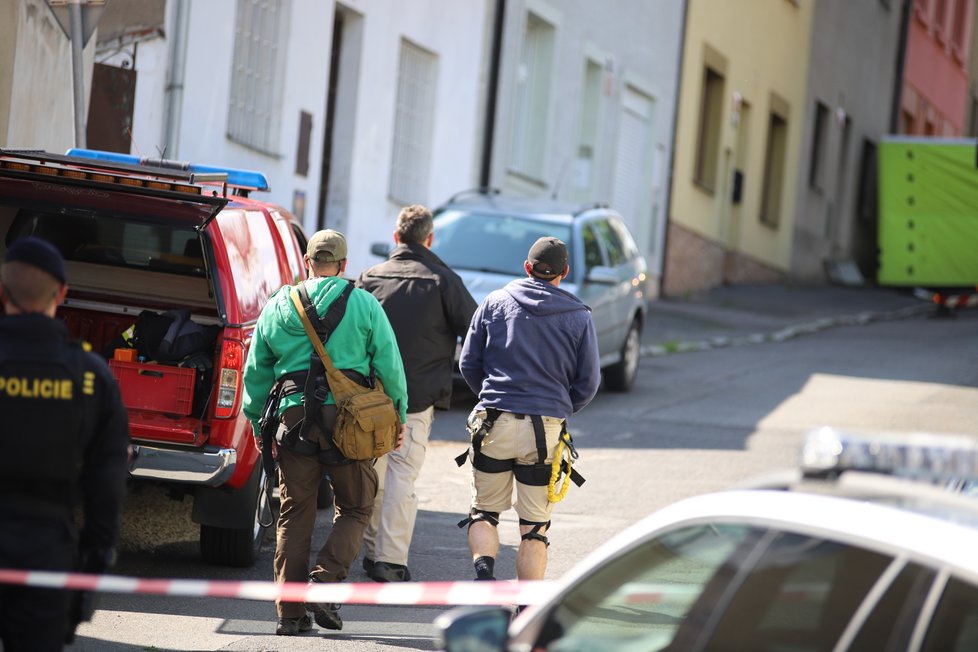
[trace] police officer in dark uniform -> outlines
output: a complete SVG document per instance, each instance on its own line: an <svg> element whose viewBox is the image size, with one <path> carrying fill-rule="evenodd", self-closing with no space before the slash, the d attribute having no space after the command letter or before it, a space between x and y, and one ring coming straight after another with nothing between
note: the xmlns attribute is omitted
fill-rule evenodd
<svg viewBox="0 0 978 652"><path fill-rule="evenodd" d="M17 240L8 248L0 272L0 300L5 314L0 318L0 433L3 453L0 457L0 567L32 570L101 572L107 568L114 554L127 473L128 425L118 388L105 362L68 337L66 327L54 314L67 292L65 264L57 249L42 239L30 237ZM76 624L91 617L91 595L16 585L0 585L0 636L5 652L60 650L73 639ZM80 504L83 523L80 533L74 521L74 507Z"/></svg>

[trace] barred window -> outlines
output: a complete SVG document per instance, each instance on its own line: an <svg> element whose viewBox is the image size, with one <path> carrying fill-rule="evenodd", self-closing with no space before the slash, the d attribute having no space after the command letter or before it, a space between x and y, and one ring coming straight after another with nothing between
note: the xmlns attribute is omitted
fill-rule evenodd
<svg viewBox="0 0 978 652"><path fill-rule="evenodd" d="M290 7L290 0L238 0L235 23L235 37L233 53L227 136L233 141L268 154L278 155L281 120L281 100L283 92L285 55Z"/></svg>
<svg viewBox="0 0 978 652"><path fill-rule="evenodd" d="M399 203L426 203L432 143L435 90L437 81L437 56L407 41L402 39L400 50L389 193L391 199Z"/></svg>
<svg viewBox="0 0 978 652"><path fill-rule="evenodd" d="M555 27L533 13L528 13L517 73L513 124L510 148L510 166L512 170L540 180L544 175L544 168L551 81L553 70L555 39Z"/></svg>

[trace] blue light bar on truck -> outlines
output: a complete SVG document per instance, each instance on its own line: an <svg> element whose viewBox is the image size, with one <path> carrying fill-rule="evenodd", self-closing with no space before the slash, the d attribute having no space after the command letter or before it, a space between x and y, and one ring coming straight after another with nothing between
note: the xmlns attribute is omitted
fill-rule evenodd
<svg viewBox="0 0 978 652"><path fill-rule="evenodd" d="M845 471L858 471L876 473L938 483L978 480L978 442L969 437L961 435L922 433L889 433L874 435L849 433L826 427L807 433L803 444L801 464L803 473L809 476L833 476Z"/></svg>
<svg viewBox="0 0 978 652"><path fill-rule="evenodd" d="M65 155L120 164L167 168L182 170L201 176L206 175L225 174L228 185L237 187L254 189L260 191L269 191L269 186L266 176L262 173L257 171L226 167L205 165L162 159L141 158L134 155L96 150L76 148L70 148ZM200 181L208 180L199 177Z"/></svg>

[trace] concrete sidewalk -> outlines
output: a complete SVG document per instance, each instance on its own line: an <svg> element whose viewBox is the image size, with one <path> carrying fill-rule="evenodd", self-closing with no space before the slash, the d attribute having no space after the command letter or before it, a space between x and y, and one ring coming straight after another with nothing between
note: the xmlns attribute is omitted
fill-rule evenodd
<svg viewBox="0 0 978 652"><path fill-rule="evenodd" d="M868 323L874 321L905 318L935 312L935 306L913 296L911 290L871 287L764 285L760 286L726 286L682 298L665 298L652 301L642 339L642 354L648 356L784 340L789 338L835 326Z"/></svg>

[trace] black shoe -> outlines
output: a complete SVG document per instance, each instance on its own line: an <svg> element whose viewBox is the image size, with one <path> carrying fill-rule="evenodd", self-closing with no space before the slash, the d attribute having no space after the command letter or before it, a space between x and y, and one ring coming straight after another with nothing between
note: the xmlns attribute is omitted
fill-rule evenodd
<svg viewBox="0 0 978 652"><path fill-rule="evenodd" d="M405 582L411 580L411 575L407 566L403 565L385 562L374 562L368 572L368 577L377 582Z"/></svg>
<svg viewBox="0 0 978 652"><path fill-rule="evenodd" d="M369 573L374 566L375 562L365 556L362 561L362 566L363 570Z"/></svg>
<svg viewBox="0 0 978 652"><path fill-rule="evenodd" d="M276 630L276 635L283 636L295 636L302 632L308 631L312 628L310 616L306 614L298 618L280 618Z"/></svg>
<svg viewBox="0 0 978 652"><path fill-rule="evenodd" d="M332 630L341 630L343 625L342 619L338 613L341 605L334 603L314 603L308 602L305 604L307 611L312 612L316 623L321 627ZM314 584L321 583L314 576L310 575L309 583Z"/></svg>
<svg viewBox="0 0 978 652"><path fill-rule="evenodd" d="M343 622L338 612L341 605L333 603L306 603L307 610L313 613L315 621L320 627L331 630L342 630Z"/></svg>
<svg viewBox="0 0 978 652"><path fill-rule="evenodd" d="M481 577L477 576L474 580L475 581L496 581L496 578L492 576L486 577Z"/></svg>

